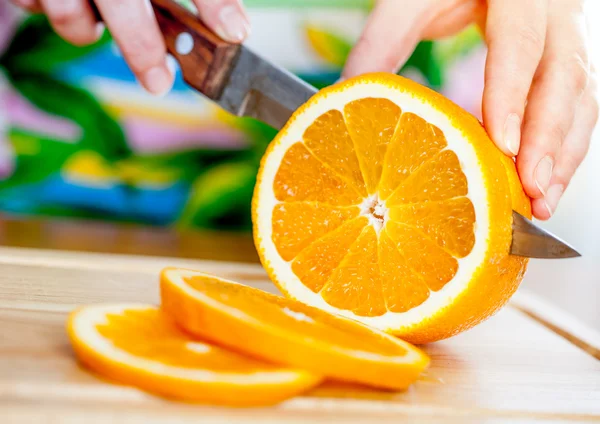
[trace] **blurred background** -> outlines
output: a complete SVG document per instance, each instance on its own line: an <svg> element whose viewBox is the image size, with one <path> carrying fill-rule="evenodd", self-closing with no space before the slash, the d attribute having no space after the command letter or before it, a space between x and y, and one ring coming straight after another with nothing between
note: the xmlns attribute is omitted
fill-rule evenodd
<svg viewBox="0 0 600 424"><path fill-rule="evenodd" d="M232 252L219 256L235 260L256 260L251 241L250 201L260 159L275 131L252 120L232 118L187 88L178 75L173 91L161 99L145 93L137 84L107 32L97 44L82 49L65 43L54 33L43 16L24 15L5 0L0 0L0 214L0 245L115 251L195 257L216 249ZM254 30L247 45L319 88L337 81L341 67L369 12L372 0L245 0ZM578 172L553 220L542 225L574 244L585 255L580 259L565 261L533 261L524 285L600 331L600 166L600 146L594 141L588 157ZM444 94L480 118L485 47L476 28L470 28L455 37L435 42L421 42L400 73ZM589 1L588 5L594 57L600 58L600 3Z"/></svg>

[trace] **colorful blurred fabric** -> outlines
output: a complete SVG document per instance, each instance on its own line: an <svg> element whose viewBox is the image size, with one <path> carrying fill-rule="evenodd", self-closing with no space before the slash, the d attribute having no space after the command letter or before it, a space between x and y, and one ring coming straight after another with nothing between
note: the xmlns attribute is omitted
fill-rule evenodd
<svg viewBox="0 0 600 424"><path fill-rule="evenodd" d="M178 73L173 91L161 99L148 95L139 87L107 33L96 45L83 48L74 47L59 39L42 15L26 16L2 1L0 5L0 211L17 214L73 217L202 228L247 230L251 228L250 203L259 160L276 131L256 121L232 117L187 88ZM341 67L369 12L371 0L246 0L254 30L248 46L319 88L331 84L339 78ZM444 42L421 42L401 73L443 93L479 117L485 50L476 29L471 28Z"/></svg>

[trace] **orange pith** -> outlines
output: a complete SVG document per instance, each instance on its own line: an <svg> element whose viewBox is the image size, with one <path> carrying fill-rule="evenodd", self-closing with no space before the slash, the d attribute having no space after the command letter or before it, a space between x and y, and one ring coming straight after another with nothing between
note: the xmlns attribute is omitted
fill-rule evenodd
<svg viewBox="0 0 600 424"><path fill-rule="evenodd" d="M405 78L387 74L370 74L351 79L320 91L296 112L271 144L263 159L253 201L254 234L258 252L270 277L285 295L389 331L417 344L445 338L471 327L491 315L506 303L521 282L528 260L508 255L511 241L512 209L531 217L530 201L524 193L513 162L495 147L478 120L440 95Z"/></svg>
<svg viewBox="0 0 600 424"><path fill-rule="evenodd" d="M408 387L429 363L428 357L414 346L374 329L309 306L297 301L258 290L195 271L171 268L163 271L161 278L161 307L183 328L191 334L237 351L275 363L307 370L315 374L342 380L357 382L383 388L402 389Z"/></svg>
<svg viewBox="0 0 600 424"><path fill-rule="evenodd" d="M388 311L402 312L422 303L429 295L429 291L438 291L455 275L457 268L456 258L466 257L473 248L475 215L468 193L468 185L457 155L447 148L446 139L440 130L413 113L402 113L401 109L389 100L380 98L364 98L347 103L341 112L334 109L322 114L304 133L303 140L291 146L284 156L273 184L275 198L280 202L273 210L273 241L283 259L292 262L292 270L307 287L320 294L327 303L337 308L349 310L360 316L379 316ZM425 255L415 254L411 243L414 239L428 246ZM372 205L361 212L366 218L356 219L368 195L373 195ZM368 216L384 225L379 234L369 222ZM431 256L438 258L432 268ZM389 252L390 239L395 248ZM387 210L377 207L380 202ZM412 246L404 246L404 239Z"/></svg>
<svg viewBox="0 0 600 424"><path fill-rule="evenodd" d="M99 374L115 381L134 386L163 396L189 401L214 403L235 406L249 406L274 404L308 389L319 383L321 378L310 373L280 366L248 357L191 337L176 326L173 320L158 308L150 305L92 305L73 312L69 318L67 329L75 352L80 362Z"/></svg>

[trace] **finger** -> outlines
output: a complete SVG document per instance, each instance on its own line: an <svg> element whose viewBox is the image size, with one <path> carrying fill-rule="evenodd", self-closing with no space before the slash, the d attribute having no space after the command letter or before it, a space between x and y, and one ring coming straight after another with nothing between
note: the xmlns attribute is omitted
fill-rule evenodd
<svg viewBox="0 0 600 424"><path fill-rule="evenodd" d="M577 170L587 154L594 129L598 119L599 109L597 91L597 85L595 77L591 76L588 86L577 108L572 127L565 140L560 150L549 188L544 198L534 200L532 205L534 215L539 219L545 220L550 218L554 213L563 194Z"/></svg>
<svg viewBox="0 0 600 424"><path fill-rule="evenodd" d="M486 129L497 146L507 155L514 156L519 152L521 137L521 130L526 100L537 68L543 52L546 29L547 6L545 0L489 0L488 5L488 17L486 23L486 39L488 46L488 54L486 62L483 101L483 116Z"/></svg>
<svg viewBox="0 0 600 424"><path fill-rule="evenodd" d="M194 0L201 18L215 33L225 40L236 43L244 41L248 36L250 32L250 25L249 20L245 11L239 0Z"/></svg>
<svg viewBox="0 0 600 424"><path fill-rule="evenodd" d="M379 0L371 14L359 39L349 55L342 74L343 79L369 72L396 72L409 56L419 40L421 31L427 20L426 12L429 7L429 1L388 0Z"/></svg>
<svg viewBox="0 0 600 424"><path fill-rule="evenodd" d="M69 0L65 1L45 0L40 0L41 5L56 33L70 43L81 46L91 44L98 40L101 34L100 30L101 26L98 26L87 0Z"/></svg>
<svg viewBox="0 0 600 424"><path fill-rule="evenodd" d="M528 101L523 132L522 146L517 161L518 170L526 193L535 200L544 197L549 187L560 149L571 128L577 106L588 82L589 72L589 64L587 56L587 37L584 18L581 11L573 8L573 2L562 1L559 8L552 11L549 16L546 49L535 78ZM559 5L559 1L555 0L552 4Z"/></svg>
<svg viewBox="0 0 600 424"><path fill-rule="evenodd" d="M487 7L485 1L477 0L453 0L441 3L433 12L435 14L422 33L423 39L436 39L441 38L455 34L474 22L479 23L482 19L485 21Z"/></svg>
<svg viewBox="0 0 600 424"><path fill-rule="evenodd" d="M19 7L27 10L32 13L37 13L42 12L42 8L40 4L39 0L11 0L13 4L14 4Z"/></svg>
<svg viewBox="0 0 600 424"><path fill-rule="evenodd" d="M146 0L97 0L96 3L105 23L119 47L130 68L143 86L151 93L161 95L167 92L172 86L175 76L167 64L166 47L164 39L160 31L151 7Z"/></svg>

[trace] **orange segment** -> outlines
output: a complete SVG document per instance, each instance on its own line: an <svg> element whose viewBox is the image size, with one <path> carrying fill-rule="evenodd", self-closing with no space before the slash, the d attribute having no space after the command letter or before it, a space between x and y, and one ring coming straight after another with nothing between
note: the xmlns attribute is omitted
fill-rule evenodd
<svg viewBox="0 0 600 424"><path fill-rule="evenodd" d="M342 179L331 169L326 167L308 151L302 143L298 142L287 151L273 183L273 190L276 198L281 201L311 201L329 203L336 205L358 205L362 199L358 192Z"/></svg>
<svg viewBox="0 0 600 424"><path fill-rule="evenodd" d="M398 123L401 112L400 108L388 99L378 98L365 98L351 102L344 106L344 116L348 130L354 144L368 193L372 194L376 192L381 175L386 150Z"/></svg>
<svg viewBox="0 0 600 424"><path fill-rule="evenodd" d="M292 269L299 279L304 282L305 286L314 292L319 292L323 287L342 260L349 251L352 245L358 237L367 223L367 218L360 217L344 224L336 230L328 234L315 242L298 255L292 264Z"/></svg>
<svg viewBox="0 0 600 424"><path fill-rule="evenodd" d="M443 288L445 284L452 280L458 269L458 261L434 242L417 229L391 221L386 224L385 235L392 240L395 246L406 260L407 265L422 278L422 280L430 290L437 291Z"/></svg>
<svg viewBox="0 0 600 424"><path fill-rule="evenodd" d="M390 208L389 217L391 221L397 221L421 230L454 256L461 258L467 256L471 251L475 242L474 226L475 220L475 213L472 202L465 197L438 202L431 202L415 204Z"/></svg>
<svg viewBox="0 0 600 424"><path fill-rule="evenodd" d="M445 150L437 155L435 159L425 163L396 189L386 202L387 207L408 203L415 203L429 201L439 201L467 195L468 191L467 180L461 168L457 155L452 150Z"/></svg>
<svg viewBox="0 0 600 424"><path fill-rule="evenodd" d="M274 404L317 385L321 379L306 372L283 367L244 356L203 341L194 340L180 329L171 318L156 307L148 305L95 305L78 309L70 315L67 328L72 345L79 360L92 370L108 378L164 396L183 400L242 406Z"/></svg>
<svg viewBox="0 0 600 424"><path fill-rule="evenodd" d="M412 345L377 330L309 306L297 301L278 296L195 271L170 268L164 270L161 276L161 296L163 309L169 313L181 327L191 334L265 360L294 367L298 366L314 373L336 379L366 384L381 388L403 389L409 386L430 362L426 355Z"/></svg>
<svg viewBox="0 0 600 424"><path fill-rule="evenodd" d="M305 132L303 138L304 143L315 156L317 158L330 167L340 176L350 182L355 189L362 195L366 195L365 185L356 154L353 142L349 135L344 119L341 112L337 110L332 110L318 117L314 122Z"/></svg>
<svg viewBox="0 0 600 424"><path fill-rule="evenodd" d="M405 312L423 303L429 296L429 290L422 277L417 274L409 265L409 263L400 252L395 242L390 238L385 230L380 234L379 243L379 252L382 279L383 283L383 294L388 310L392 312Z"/></svg>
<svg viewBox="0 0 600 424"><path fill-rule="evenodd" d="M447 146L446 139L441 131L417 115L410 113L403 113L397 128L387 150L379 188L379 194L382 199L387 199L397 187L427 161Z"/></svg>
<svg viewBox="0 0 600 424"><path fill-rule="evenodd" d="M287 261L291 260L314 241L337 228L345 222L358 216L359 211L358 207L349 207L341 208L319 203L299 202L277 204L273 211L273 241L283 259Z"/></svg>
<svg viewBox="0 0 600 424"><path fill-rule="evenodd" d="M322 294L323 299L333 306L342 309L350 310L361 316L378 316L387 312L383 297L381 276L379 270L377 234L372 226L367 226L350 249L348 253L333 274L323 289Z"/></svg>

